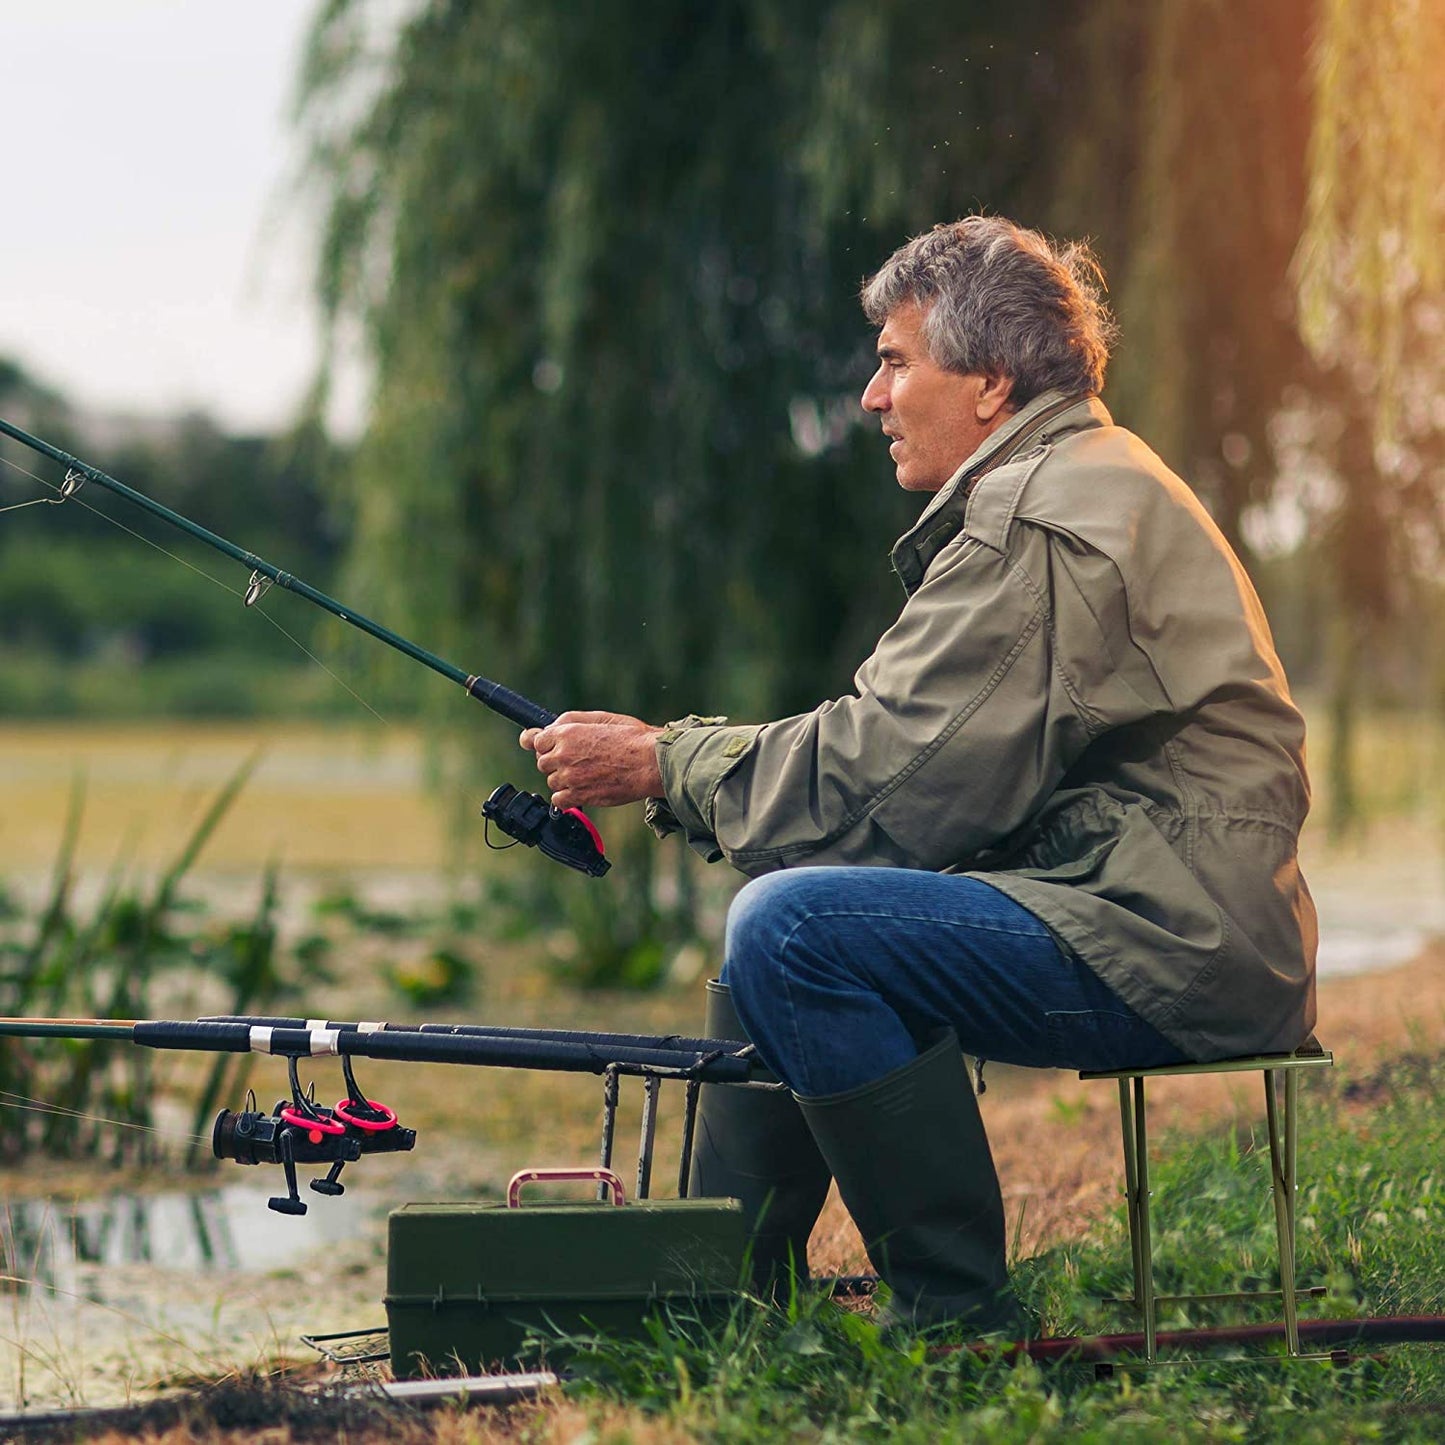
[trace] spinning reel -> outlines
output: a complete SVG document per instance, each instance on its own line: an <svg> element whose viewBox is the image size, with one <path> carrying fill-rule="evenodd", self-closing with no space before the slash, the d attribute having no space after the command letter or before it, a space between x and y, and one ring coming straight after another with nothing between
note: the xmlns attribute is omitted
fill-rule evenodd
<svg viewBox="0 0 1445 1445"><path fill-rule="evenodd" d="M288 1193L268 1200L268 1208L284 1215L305 1216L308 1206L299 1196L296 1168L297 1164L330 1164L325 1176L309 1181L312 1191L333 1198L345 1192L339 1177L345 1165L369 1153L410 1151L415 1145L417 1131L398 1125L396 1111L365 1096L357 1084L349 1055L340 1056L348 1096L331 1109L314 1103L314 1089L303 1090L299 1081L297 1057L287 1057L291 1099L279 1101L270 1115L257 1110L255 1093L248 1090L247 1107L241 1111L221 1110L213 1125L212 1146L215 1157L247 1165L280 1164L283 1169Z"/></svg>

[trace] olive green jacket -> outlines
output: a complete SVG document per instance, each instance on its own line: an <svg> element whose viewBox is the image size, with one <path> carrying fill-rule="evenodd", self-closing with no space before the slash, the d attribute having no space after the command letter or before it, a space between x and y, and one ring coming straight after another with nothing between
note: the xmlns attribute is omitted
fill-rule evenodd
<svg viewBox="0 0 1445 1445"><path fill-rule="evenodd" d="M1095 399L1038 396L977 449L893 550L893 562L909 595L901 613L855 676L856 692L798 716L751 727L692 717L667 729L657 747L666 796L649 809L659 833L682 829L694 847L751 875L804 864L887 865L975 875L1024 905L1142 1016L1198 1060L1296 1047L1314 1026L1315 909L1297 864L1297 837L1309 804L1301 718L1291 700L1255 590L1196 496Z"/></svg>

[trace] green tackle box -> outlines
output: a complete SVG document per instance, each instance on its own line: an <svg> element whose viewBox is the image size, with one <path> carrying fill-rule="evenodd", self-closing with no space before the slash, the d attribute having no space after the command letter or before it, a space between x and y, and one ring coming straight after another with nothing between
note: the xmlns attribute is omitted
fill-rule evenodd
<svg viewBox="0 0 1445 1445"><path fill-rule="evenodd" d="M699 1316L720 1315L737 1296L744 1269L745 1234L740 1205L735 1200L691 1199L621 1203L621 1183L608 1170L525 1170L510 1181L507 1204L418 1203L402 1206L389 1214L386 1308L393 1375L398 1378L480 1371L518 1359L528 1332L640 1335L650 1310L671 1303ZM522 1184L563 1179L597 1181L612 1191L612 1202L544 1202L520 1204Z"/></svg>

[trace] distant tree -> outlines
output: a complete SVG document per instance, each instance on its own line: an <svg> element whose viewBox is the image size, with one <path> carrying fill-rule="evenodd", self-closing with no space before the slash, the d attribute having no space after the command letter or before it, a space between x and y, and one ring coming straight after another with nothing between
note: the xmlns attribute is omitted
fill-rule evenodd
<svg viewBox="0 0 1445 1445"><path fill-rule="evenodd" d="M0 356L0 404L8 418L19 424L27 422L33 426L61 424L68 416L69 409L57 392L33 376L14 358ZM13 451L7 450L6 455L14 455ZM8 449L14 444L6 442Z"/></svg>
<svg viewBox="0 0 1445 1445"><path fill-rule="evenodd" d="M165 659L198 674L196 689L182 705L218 714L233 706L264 712L269 699L247 680L249 667L307 668L305 656L238 603L246 574L182 537L166 524L92 486L64 508L34 507L7 513L0 525L0 652L7 665L0 711L134 710L148 683L140 665ZM336 451L314 427L302 426L283 437L232 437L203 415L130 423L109 419L102 425L12 362L0 358L0 414L320 586L328 585L344 534L319 493L317 480L332 466ZM0 441L0 508L45 497L60 475L59 468L5 438ZM320 614L277 591L271 605L286 608L286 628L305 646ZM88 662L110 667L107 686L86 686L77 674ZM55 684L16 689L17 673L53 679ZM234 675L223 695L205 681L208 665L213 676ZM175 561L179 555L223 584L217 588ZM136 544L138 536L162 551Z"/></svg>

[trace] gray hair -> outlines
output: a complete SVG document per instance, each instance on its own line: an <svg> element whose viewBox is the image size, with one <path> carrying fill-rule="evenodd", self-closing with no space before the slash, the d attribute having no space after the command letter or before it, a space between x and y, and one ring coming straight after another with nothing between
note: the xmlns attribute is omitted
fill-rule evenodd
<svg viewBox="0 0 1445 1445"><path fill-rule="evenodd" d="M862 287L862 304L869 321L881 327L898 307L912 301L925 311L920 335L932 359L951 372L1013 378L1012 402L1020 406L1051 387L1071 394L1096 393L1102 388L1109 350L1118 331L1103 299L1104 273L1086 242L1059 245L1002 217L977 215L938 225L901 246Z"/></svg>

